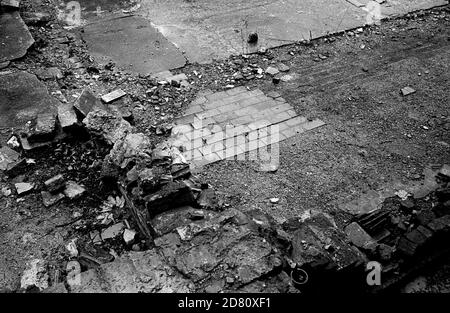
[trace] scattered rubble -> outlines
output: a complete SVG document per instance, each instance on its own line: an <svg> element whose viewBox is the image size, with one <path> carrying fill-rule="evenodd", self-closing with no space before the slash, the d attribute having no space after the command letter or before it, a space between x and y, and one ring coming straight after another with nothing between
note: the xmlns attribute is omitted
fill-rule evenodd
<svg viewBox="0 0 450 313"><path fill-rule="evenodd" d="M16 183L15 186L17 194L20 196L27 194L29 192L34 189L34 185L30 183Z"/></svg>
<svg viewBox="0 0 450 313"><path fill-rule="evenodd" d="M126 95L126 94L123 90L119 89L117 90L115 90L101 97L102 101L106 103L110 103Z"/></svg>
<svg viewBox="0 0 450 313"><path fill-rule="evenodd" d="M27 267L23 273L21 280L21 288L26 289L34 287L38 288L39 290L43 290L49 287L49 278L46 267L47 265L45 261L41 259L34 259L26 263Z"/></svg>
<svg viewBox="0 0 450 313"><path fill-rule="evenodd" d="M403 96L407 96L411 94L416 92L417 91L412 88L408 86L401 89L401 91Z"/></svg>
<svg viewBox="0 0 450 313"><path fill-rule="evenodd" d="M9 171L13 169L20 164L23 160L24 159L20 159L20 154L13 150L8 147L5 146L0 148L0 170L3 171Z"/></svg>
<svg viewBox="0 0 450 313"><path fill-rule="evenodd" d="M101 235L101 239L104 240L112 239L120 235L125 227L126 226L122 223L117 223L102 231Z"/></svg>
<svg viewBox="0 0 450 313"><path fill-rule="evenodd" d="M73 181L67 181L67 183L65 185L64 195L68 198L70 199L74 199L79 197L85 192L85 188L84 188L75 182Z"/></svg>

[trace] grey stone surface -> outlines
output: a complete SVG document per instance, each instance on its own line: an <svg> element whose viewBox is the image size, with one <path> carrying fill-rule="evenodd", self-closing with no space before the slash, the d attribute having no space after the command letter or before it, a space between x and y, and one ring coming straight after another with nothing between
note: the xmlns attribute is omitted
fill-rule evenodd
<svg viewBox="0 0 450 313"><path fill-rule="evenodd" d="M186 61L180 51L157 31L148 20L140 17L131 16L108 19L96 22L85 26L83 36L87 43L90 51L97 60L101 63L106 63L111 59L122 68L129 71L144 74L155 73L184 66Z"/></svg>
<svg viewBox="0 0 450 313"><path fill-rule="evenodd" d="M56 116L57 108L60 102L48 94L48 91L44 84L37 79L36 76L26 72L19 72L0 76L0 128L11 128L17 131L31 136L37 128L37 133L49 131L50 124L45 123L45 116ZM38 117L41 117L40 121L38 126ZM2 142L6 138L0 138Z"/></svg>
<svg viewBox="0 0 450 313"><path fill-rule="evenodd" d="M34 42L34 40L18 11L12 12L3 12L0 16L0 63L17 59L24 56L29 48Z"/></svg>

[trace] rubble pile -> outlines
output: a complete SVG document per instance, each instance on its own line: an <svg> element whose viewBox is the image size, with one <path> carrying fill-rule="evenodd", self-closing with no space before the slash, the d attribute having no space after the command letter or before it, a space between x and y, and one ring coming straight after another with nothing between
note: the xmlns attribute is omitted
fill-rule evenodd
<svg viewBox="0 0 450 313"><path fill-rule="evenodd" d="M147 251L126 253L111 265L107 264L100 266L107 277L110 267L128 264L130 259L146 262L150 250L165 266L164 275L169 275L176 283L172 290L217 292L230 291L292 291L294 286L305 292L319 288L325 280L330 288L345 278L352 288L361 287L361 278L368 260L381 262L387 276L400 270L407 272L411 259L426 245L439 239L436 235L448 235L449 226L448 203L448 165L442 168L437 178L442 187L431 197L437 197L431 215L430 208L417 208L422 200L410 197L386 200L383 209L355 218L341 230L330 217L323 214L311 214L276 225L270 217L259 212L243 213L218 203L213 189L207 184L199 182L190 172L189 166L178 149L172 147L168 141L154 145L148 137L141 133L134 133L132 127L118 114L97 109L87 114L84 123L90 132L113 146L103 163L103 177L118 183L139 232L125 229L122 223L113 225L106 236L103 232L100 237L109 238L121 234L127 244L143 238L147 241ZM153 278L153 283L144 286L133 282L142 280L143 273L134 271L131 275L139 278L128 282L112 280L109 287L98 287L98 271L86 273L87 281L80 286L76 286L70 291L113 291L124 290L167 291ZM301 282L301 273L307 273L307 279ZM395 274L389 282L399 279ZM157 262L156 267L162 266Z"/></svg>

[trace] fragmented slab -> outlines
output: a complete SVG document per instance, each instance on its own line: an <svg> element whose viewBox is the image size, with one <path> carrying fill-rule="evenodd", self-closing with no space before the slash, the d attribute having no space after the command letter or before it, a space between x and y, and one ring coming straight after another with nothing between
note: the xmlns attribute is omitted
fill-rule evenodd
<svg viewBox="0 0 450 313"><path fill-rule="evenodd" d="M105 103L109 103L122 97L126 95L126 93L122 90L120 88L102 96L101 98Z"/></svg>
<svg viewBox="0 0 450 313"><path fill-rule="evenodd" d="M127 16L105 20L85 26L83 36L87 43L90 51L100 63L106 63L110 60L112 60L121 67L126 70L142 74L146 74L155 73L184 66L186 61L181 52L151 25L150 21L140 17L132 16Z"/></svg>
<svg viewBox="0 0 450 313"><path fill-rule="evenodd" d="M171 144L183 151L186 159L191 161L194 167L226 159L231 160L244 160L247 152L249 158L263 160L267 163L277 163L278 154L276 150L278 142L293 136L321 126L326 123L318 119L309 121L306 117L298 116L292 106L288 103L278 94L268 97L258 89L249 91L244 86L224 91L199 95L191 104L183 116L175 121L176 125L172 130Z"/></svg>
<svg viewBox="0 0 450 313"><path fill-rule="evenodd" d="M21 18L19 12L15 11L10 13L3 12L0 16L0 63L17 59L23 57L34 42L34 40L27 27Z"/></svg>
<svg viewBox="0 0 450 313"><path fill-rule="evenodd" d="M331 33L364 25L366 12L342 0L313 0L291 1L274 0L270 1L250 0L235 0L228 2L217 0L198 0L194 2L186 1L142 1L140 13L151 20L162 33L179 48L185 51L189 61L204 63L216 58L225 58L232 54L238 54L256 52L262 47L274 47L305 39L316 38ZM248 39L250 34L257 34L257 41Z"/></svg>
<svg viewBox="0 0 450 313"><path fill-rule="evenodd" d="M0 75L0 127L11 128L17 131L29 135L44 135L48 132L52 132L55 126L57 110L59 105L59 101L49 95L46 86L36 78L36 76L26 72L19 72L6 75Z"/></svg>
<svg viewBox="0 0 450 313"><path fill-rule="evenodd" d="M20 155L20 154L6 146L0 148L0 170L2 171L6 171L11 169L21 161L19 161Z"/></svg>

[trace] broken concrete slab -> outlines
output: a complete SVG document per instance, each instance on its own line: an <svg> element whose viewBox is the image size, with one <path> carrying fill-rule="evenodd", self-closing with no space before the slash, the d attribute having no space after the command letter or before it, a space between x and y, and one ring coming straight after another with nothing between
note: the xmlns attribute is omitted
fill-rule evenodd
<svg viewBox="0 0 450 313"><path fill-rule="evenodd" d="M354 222L345 227L345 231L350 240L353 244L359 248L366 249L370 248L374 246L375 242L370 235L366 233L366 232L358 223Z"/></svg>
<svg viewBox="0 0 450 313"><path fill-rule="evenodd" d="M145 135L141 133L129 133L122 139L115 142L114 146L109 153L108 158L114 165L121 168L125 168L128 164L130 162L134 160L139 159L142 161L146 160L151 161L152 146L153 147L151 140Z"/></svg>
<svg viewBox="0 0 450 313"><path fill-rule="evenodd" d="M63 189L65 185L65 181L63 175L61 174L59 174L45 181L44 184L48 191L52 193L55 193Z"/></svg>
<svg viewBox="0 0 450 313"><path fill-rule="evenodd" d="M342 0L319 0L285 1L277 0L264 2L241 0L233 1L233 5L217 0L208 1L201 0L194 3L186 2L181 4L177 2L171 2L145 1L141 4L140 13L150 19L163 34L178 47L185 51L189 61L194 62L205 63L217 58L225 58L232 54L243 54L257 52L262 47L269 48L284 45L290 42L312 39L331 33L363 25L365 21L366 12ZM252 40L248 42L250 36Z"/></svg>
<svg viewBox="0 0 450 313"><path fill-rule="evenodd" d="M76 113L71 104L60 104L57 109L58 119L60 126L64 129L68 129L77 125L78 121Z"/></svg>
<svg viewBox="0 0 450 313"><path fill-rule="evenodd" d="M107 109L105 107L100 100L96 98L94 94L88 89L84 89L81 94L76 100L73 105L76 111L80 114L82 120L83 119L88 115L88 113L97 109L103 110Z"/></svg>
<svg viewBox="0 0 450 313"><path fill-rule="evenodd" d="M129 122L126 121L122 118L116 114L102 110L95 110L90 112L83 121L89 131L93 134L95 134L106 140L107 143L112 145L124 138L129 133L132 131L132 127Z"/></svg>
<svg viewBox="0 0 450 313"><path fill-rule="evenodd" d="M27 132L28 138L27 138L30 143L50 141L54 138L56 129L56 120L57 114L53 109L52 112L39 113L36 118L36 122L33 124L31 124L30 130Z"/></svg>
<svg viewBox="0 0 450 313"><path fill-rule="evenodd" d="M64 194L67 198L72 199L78 198L79 197L85 192L85 188L73 181L67 181L65 191L64 189Z"/></svg>
<svg viewBox="0 0 450 313"><path fill-rule="evenodd" d="M133 243L134 243L135 238L137 233L136 232L136 231L128 229L125 229L124 234L123 232L123 237L125 244L129 245Z"/></svg>
<svg viewBox="0 0 450 313"><path fill-rule="evenodd" d="M272 76L276 75L280 72L279 71L277 68L270 66L264 71L268 74Z"/></svg>
<svg viewBox="0 0 450 313"><path fill-rule="evenodd" d="M149 195L144 198L146 202L146 206L151 216L158 214L167 210L177 208L177 207L193 205L195 201L192 191L187 185L181 182L170 182L165 185L158 192Z"/></svg>
<svg viewBox="0 0 450 313"><path fill-rule="evenodd" d="M46 68L36 73L39 78L39 79L43 80L58 79L62 79L64 76L60 69L56 67L49 67L51 68Z"/></svg>
<svg viewBox="0 0 450 313"><path fill-rule="evenodd" d="M49 207L57 203L63 199L65 198L64 194L60 193L58 193L54 195L49 192L45 191L42 191L41 194L43 203L45 207Z"/></svg>
<svg viewBox="0 0 450 313"><path fill-rule="evenodd" d="M109 60L113 60L116 64L125 70L146 75L184 66L186 61L181 52L158 31L152 25L150 21L141 17L133 16L127 16L123 17L117 17L90 24L84 27L83 39L87 42L88 48L98 62L106 64Z"/></svg>
<svg viewBox="0 0 450 313"><path fill-rule="evenodd" d="M59 105L59 101L49 95L46 86L38 80L36 76L26 72L18 72L0 76L0 126L10 128L16 131L27 135L42 134L53 131L56 112Z"/></svg>
<svg viewBox="0 0 450 313"><path fill-rule="evenodd" d="M5 171L7 171L11 169L18 164L20 158L20 154L10 148L6 146L0 148L0 170Z"/></svg>
<svg viewBox="0 0 450 313"><path fill-rule="evenodd" d="M47 270L47 264L44 260L40 259L34 259L27 262L25 270L21 278L21 288L26 289L30 287L36 287L41 290L48 288L49 284L49 276Z"/></svg>
<svg viewBox="0 0 450 313"><path fill-rule="evenodd" d="M126 254L112 262L101 265L98 269L82 272L78 282L74 282L68 281L72 293L136 293L140 292L157 293L168 293L179 292L184 293L193 291L193 286L191 282L172 269L154 248L144 252L131 252Z"/></svg>
<svg viewBox="0 0 450 313"><path fill-rule="evenodd" d="M0 16L0 37L0 63L17 59L23 57L27 52L30 47L34 44L34 40L27 27L20 16L19 12L16 11L12 12L3 12Z"/></svg>
<svg viewBox="0 0 450 313"><path fill-rule="evenodd" d="M17 194L20 196L24 195L34 189L34 184L30 183L16 183L15 186Z"/></svg>
<svg viewBox="0 0 450 313"><path fill-rule="evenodd" d="M123 223L118 223L109 227L102 231L101 236L102 240L114 239L116 237L120 234L121 234L125 226Z"/></svg>
<svg viewBox="0 0 450 313"><path fill-rule="evenodd" d="M0 2L0 6L8 8L18 9L20 6L20 0L1 0Z"/></svg>

